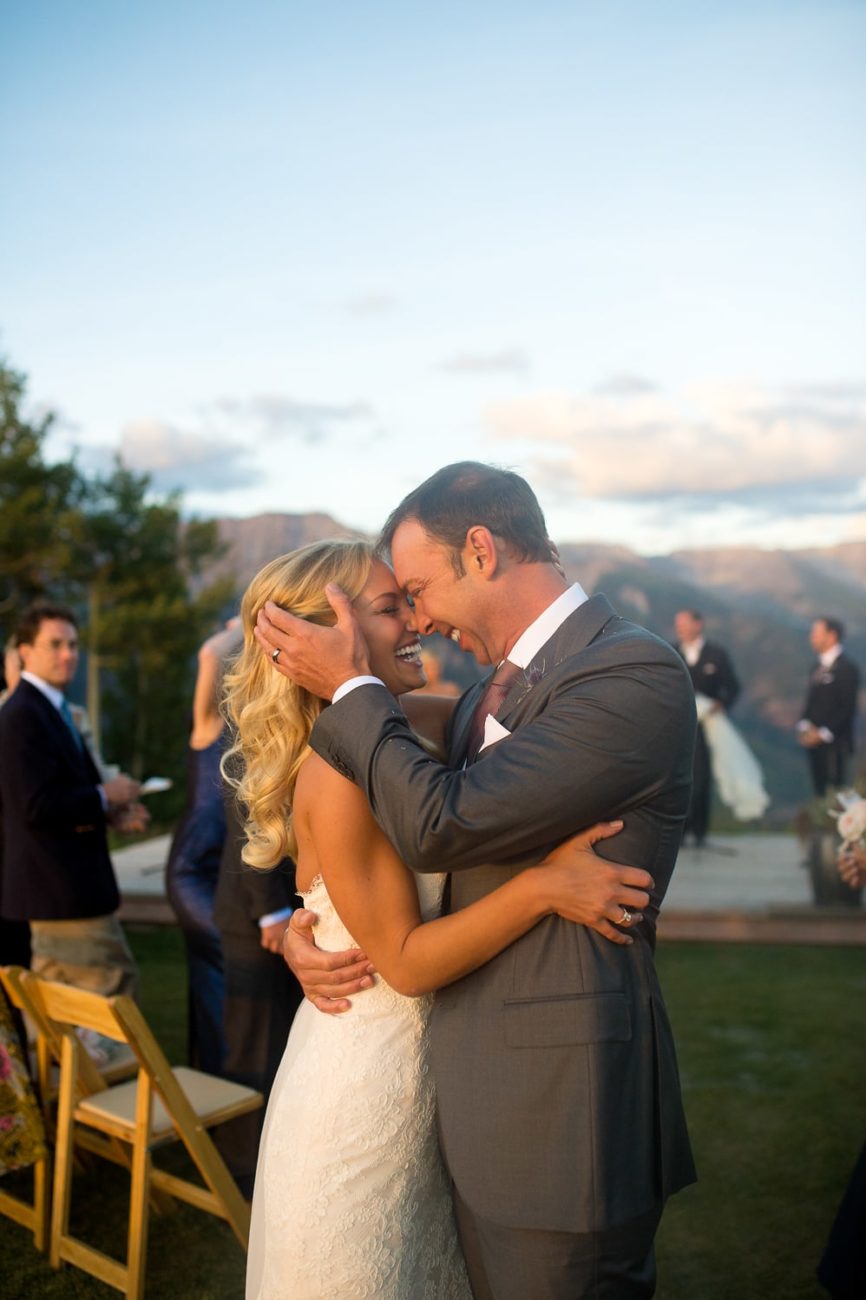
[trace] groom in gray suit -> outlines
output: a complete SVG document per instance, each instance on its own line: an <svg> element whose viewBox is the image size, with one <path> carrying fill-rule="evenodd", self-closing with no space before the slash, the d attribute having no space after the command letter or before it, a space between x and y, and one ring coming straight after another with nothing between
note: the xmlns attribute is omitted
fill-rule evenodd
<svg viewBox="0 0 866 1300"><path fill-rule="evenodd" d="M442 469L400 503L382 533L400 583L412 601L419 633L442 632L497 670L460 700L450 726L448 766L441 766L419 745L394 697L369 674L366 649L342 592L334 591L335 628L312 627L269 604L256 632L280 670L323 698L334 699L315 724L312 747L365 791L375 816L404 859L417 872L451 872L450 908L462 909L578 830L603 819L624 818L625 830L596 849L644 866L653 877L643 922L636 926L630 907L647 899L624 885L636 875L600 862L597 911L582 927L551 916L485 966L437 994L431 1025L443 1150L453 1181L459 1227L475 1296L500 1300L649 1297L655 1289L654 1236L666 1196L694 1180L673 1041L653 962L656 917L673 870L689 800L695 725L693 691L681 659L665 642L620 618L602 594L588 599L577 583L570 588L553 562L543 514L530 488L517 474L465 461ZM297 939L304 982L335 963Z"/></svg>

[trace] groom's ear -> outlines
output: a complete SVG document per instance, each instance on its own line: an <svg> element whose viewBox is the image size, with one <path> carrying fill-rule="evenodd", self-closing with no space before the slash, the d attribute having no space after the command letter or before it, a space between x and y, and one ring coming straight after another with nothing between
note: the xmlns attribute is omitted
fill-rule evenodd
<svg viewBox="0 0 866 1300"><path fill-rule="evenodd" d="M463 560L466 571L471 572L474 576L489 580L496 571L499 559L495 539L489 529L482 525L474 525L468 529L463 554Z"/></svg>

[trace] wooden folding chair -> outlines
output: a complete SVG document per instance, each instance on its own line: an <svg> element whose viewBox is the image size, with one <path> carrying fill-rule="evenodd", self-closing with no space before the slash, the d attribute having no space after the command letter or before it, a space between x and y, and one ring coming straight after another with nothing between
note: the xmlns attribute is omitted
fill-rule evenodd
<svg viewBox="0 0 866 1300"><path fill-rule="evenodd" d="M54 1202L51 1223L50 1259L53 1267L67 1261L138 1300L143 1294L148 1230L148 1199L154 1188L227 1220L245 1250L248 1242L250 1209L205 1129L256 1109L264 1102L260 1092L182 1066L172 1070L136 1004L126 996L107 998L26 974L21 979L26 993L62 1036L60 1083L55 1150ZM88 1128L128 1145L131 1157L131 1182L127 1258L125 1265L69 1234L69 1226L74 1132ZM136 1079L90 1093L82 1076L84 1050L73 1029L81 1026L126 1042L135 1054L139 1066ZM152 1166L152 1151L158 1146L181 1141L204 1179L205 1187Z"/></svg>
<svg viewBox="0 0 866 1300"><path fill-rule="evenodd" d="M27 972L20 966L0 967L0 981L10 1002L23 1016L30 1045L31 1074L35 1075L46 1140L50 1146L54 1138L63 1038L62 1030L45 1015L41 1005L30 997L22 979ZM100 1092L113 1083L125 1080L138 1074L138 1059L127 1044L118 1042L118 1051L106 1067L100 1072L86 1048L81 1053L78 1085L81 1097ZM130 1149L116 1138L82 1128L75 1131L75 1168L87 1168L88 1152L131 1170ZM150 1195L151 1206L159 1214L168 1214L177 1202L154 1186ZM45 1204L46 1216L50 1195L49 1160L46 1164L45 1176L47 1184ZM42 1251L47 1248L47 1217L46 1232L40 1235ZM42 1171L36 1169L34 1176L43 1177Z"/></svg>
<svg viewBox="0 0 866 1300"><path fill-rule="evenodd" d="M0 980L9 1001L23 1016L28 1036L31 1055L30 1066L35 1077L47 1135L54 1135L54 1110L59 1088L59 1070L62 1047L62 1035L58 1027L43 1015L40 1007L29 998L22 979L27 972L20 966L0 967ZM132 1078L138 1072L138 1060L128 1044L118 1042L116 1052L105 1066L97 1067L89 1053L85 1051L82 1058L82 1077L87 1091L96 1092L113 1083Z"/></svg>
<svg viewBox="0 0 866 1300"><path fill-rule="evenodd" d="M17 1080L15 1087L18 1092L18 1102L29 1121L35 1136L30 1150L33 1188L30 1200L0 1186L0 1213L11 1219L32 1232L36 1249L45 1251L48 1242L50 1165L40 1108L34 1091L26 1074L19 1078L16 1072L23 1066L26 1072L26 1065L14 1044L10 1047L12 1078ZM4 1018L14 1038L15 1029L4 1005ZM18 1006L11 995L8 1000L11 1006ZM23 1157L24 1153L20 1147L18 1154ZM2 980L4 990L7 983ZM7 1079L7 1087L12 1080Z"/></svg>

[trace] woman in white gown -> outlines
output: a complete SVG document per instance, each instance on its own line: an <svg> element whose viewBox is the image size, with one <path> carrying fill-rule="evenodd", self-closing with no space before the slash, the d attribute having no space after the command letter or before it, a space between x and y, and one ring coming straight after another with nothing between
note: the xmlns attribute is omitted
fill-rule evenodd
<svg viewBox="0 0 866 1300"><path fill-rule="evenodd" d="M417 877L402 864L374 820L362 792L310 750L306 742L323 704L272 670L253 635L258 611L268 599L318 623L335 621L323 589L334 581L348 593L369 646L371 669L396 694L407 693L425 681L412 614L390 571L365 542L314 543L265 567L250 585L243 602L244 649L227 680L227 709L237 735L233 753L244 760L237 793L247 811L245 861L265 869L289 854L295 856L299 891L318 916L317 945L339 951L360 943L379 973L374 986L356 998L348 1015L323 1016L307 1001L299 1009L271 1095L259 1155L247 1276L247 1300L468 1300L471 1295L454 1226L449 1189L435 1133L435 1094L427 1063L427 1023L432 991L473 971L553 911L567 917L590 843L619 827L596 828L472 906L454 915L439 917L444 876Z"/></svg>

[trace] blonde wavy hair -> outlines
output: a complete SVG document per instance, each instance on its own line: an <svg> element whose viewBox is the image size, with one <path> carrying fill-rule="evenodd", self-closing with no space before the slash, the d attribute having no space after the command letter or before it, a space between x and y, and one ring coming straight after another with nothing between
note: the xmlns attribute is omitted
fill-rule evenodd
<svg viewBox="0 0 866 1300"><path fill-rule="evenodd" d="M269 599L293 614L316 624L333 625L336 617L325 596L325 585L336 582L353 601L366 586L375 550L367 541L323 540L271 561L253 578L240 605L245 644L224 680L223 707L234 740L222 759L222 771L246 813L243 861L261 870L275 866L283 857L296 855L297 844L292 823L292 802L299 769L310 752L309 734L326 703L290 681L274 669L254 636L257 614Z"/></svg>

